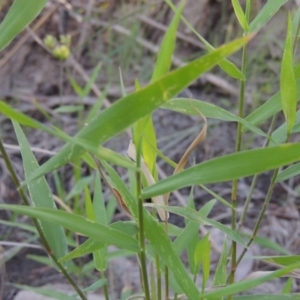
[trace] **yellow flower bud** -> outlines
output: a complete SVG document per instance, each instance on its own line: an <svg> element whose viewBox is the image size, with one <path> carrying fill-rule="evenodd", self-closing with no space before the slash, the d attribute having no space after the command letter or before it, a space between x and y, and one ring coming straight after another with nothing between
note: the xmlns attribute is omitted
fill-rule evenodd
<svg viewBox="0 0 300 300"><path fill-rule="evenodd" d="M56 38L52 35L47 35L44 39L44 43L47 48L51 50L52 50L56 47L57 43L57 42Z"/></svg>
<svg viewBox="0 0 300 300"><path fill-rule="evenodd" d="M64 45L59 46L55 47L55 48L52 53L53 53L53 56L58 59L64 61L70 56L70 51L68 47Z"/></svg>
<svg viewBox="0 0 300 300"><path fill-rule="evenodd" d="M67 46L69 49L71 45L71 35L69 34L65 35L60 35L60 43L63 45Z"/></svg>

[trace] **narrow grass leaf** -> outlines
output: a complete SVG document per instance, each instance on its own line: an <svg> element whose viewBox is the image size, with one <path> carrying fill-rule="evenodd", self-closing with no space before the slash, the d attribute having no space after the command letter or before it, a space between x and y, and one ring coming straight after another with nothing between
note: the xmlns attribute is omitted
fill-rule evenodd
<svg viewBox="0 0 300 300"><path fill-rule="evenodd" d="M263 300L300 300L300 294L290 294L292 295L281 294L277 295L277 294L268 295L262 294L255 294L255 295L237 296L232 299L237 300L258 300L256 299Z"/></svg>
<svg viewBox="0 0 300 300"><path fill-rule="evenodd" d="M93 71L90 77L88 82L86 84L83 90L83 91L82 95L79 95L83 98L87 96L91 91L93 85L96 81L97 79L102 66L102 62L99 62L93 70Z"/></svg>
<svg viewBox="0 0 300 300"><path fill-rule="evenodd" d="M86 218L92 221L95 221L95 216L93 208L93 206L91 198L89 189L87 185L85 183L84 188L84 194L85 204Z"/></svg>
<svg viewBox="0 0 300 300"><path fill-rule="evenodd" d="M10 210L14 212L24 214L34 218L47 221L64 227L75 232L81 233L81 234L102 242L108 245L114 245L120 248L123 248L131 251L138 252L139 248L137 241L133 238L128 235L121 232L110 227L106 227L104 226L86 219L81 216L53 209L46 208L26 207L18 205L9 205L1 204L0 209L5 209Z"/></svg>
<svg viewBox="0 0 300 300"><path fill-rule="evenodd" d="M278 112L282 110L281 98L281 94L279 93L274 94L271 98L245 118L246 121L254 125L258 125L265 121L269 118L276 114ZM297 89L297 99L300 99L300 79L297 79L296 83ZM245 126L243 128L245 131Z"/></svg>
<svg viewBox="0 0 300 300"><path fill-rule="evenodd" d="M58 113L72 113L76 112L83 111L84 107L81 105L62 105L64 106L59 106L58 108L53 110L53 112Z"/></svg>
<svg viewBox="0 0 300 300"><path fill-rule="evenodd" d="M188 297L190 299L199 299L200 294L198 290L188 273L169 238L163 228L160 227L158 222L144 209L144 220L145 236L156 253L160 257L164 263L173 274L177 282L180 287ZM137 221L138 219L138 212L137 201L132 195L129 190L120 177L110 166L104 163L103 165L119 192L122 196L128 207L129 207L133 217Z"/></svg>
<svg viewBox="0 0 300 300"><path fill-rule="evenodd" d="M13 284L13 286L21 290L26 290L31 291L37 294L45 296L48 298L49 297L59 300L72 300L73 298L65 293L57 291L52 288L53 289L47 288L36 287L32 287L25 285L17 284ZM40 298L39 296L38 298Z"/></svg>
<svg viewBox="0 0 300 300"><path fill-rule="evenodd" d="M41 11L46 4L48 0L30 0L32 1L24 0L15 0L11 6L9 10L4 19L0 25L0 52L21 32L28 24L32 22L35 18Z"/></svg>
<svg viewBox="0 0 300 300"><path fill-rule="evenodd" d="M112 150L102 146L99 146L97 152L95 153L98 158L103 159L113 164L134 170L136 170L136 168L135 164L126 157Z"/></svg>
<svg viewBox="0 0 300 300"><path fill-rule="evenodd" d="M283 290L282 288L282 293L285 294L290 294L293 288L293 284L294 280L293 278L288 278L288 279L284 285Z"/></svg>
<svg viewBox="0 0 300 300"><path fill-rule="evenodd" d="M287 125L285 121L281 126L276 129L272 134L272 140L269 144L269 146L274 146L276 142L277 145L285 142L287 137ZM298 110L298 111L296 114L296 124L293 128L292 133L296 133L299 132L297 126L299 123L300 125L300 110ZM272 142L273 141L275 142Z"/></svg>
<svg viewBox="0 0 300 300"><path fill-rule="evenodd" d="M300 256L298 255L288 255L286 256L265 256L253 257L254 259L258 259L270 262L275 263L282 266L286 266L294 264L300 261Z"/></svg>
<svg viewBox="0 0 300 300"><path fill-rule="evenodd" d="M106 284L107 284L107 280L105 279L101 279L99 280L98 280L86 288L83 289L83 291L87 291L85 292L91 291L91 292L96 290L100 288Z"/></svg>
<svg viewBox="0 0 300 300"><path fill-rule="evenodd" d="M80 257L83 257L84 255L92 253L106 247L106 244L100 241L97 241L91 238L87 240L70 252L60 259L60 262L63 262Z"/></svg>
<svg viewBox="0 0 300 300"><path fill-rule="evenodd" d="M298 7L297 11L294 16L293 21L293 37L294 39L298 39L298 36L296 36L298 28L300 21L300 7ZM299 32L298 33L299 35Z"/></svg>
<svg viewBox="0 0 300 300"><path fill-rule="evenodd" d="M153 82L169 72L172 64L172 56L175 48L176 36L177 31L181 16L183 8L184 8L185 0L182 0L179 5L165 35L160 46L159 51L157 55L157 59L154 68L153 74L151 80Z"/></svg>
<svg viewBox="0 0 300 300"><path fill-rule="evenodd" d="M182 255L181 254L187 246L188 246L196 235L198 239L199 223L200 222L197 222L189 221L186 226L182 231L180 235L176 238L173 244L178 255ZM216 200L211 200L202 207L197 213L202 216L207 217L210 212L215 204L216 204Z"/></svg>
<svg viewBox="0 0 300 300"><path fill-rule="evenodd" d="M239 2L239 0L233 0L231 1L234 9L235 14L240 24L244 31L244 32L248 32L249 30L249 25L246 18L245 14Z"/></svg>
<svg viewBox="0 0 300 300"><path fill-rule="evenodd" d="M225 236L222 250L218 263L217 269L216 269L214 277L212 286L218 286L225 285L227 280L227 268L228 252L228 248L227 237Z"/></svg>
<svg viewBox="0 0 300 300"><path fill-rule="evenodd" d="M22 125L28 126L33 128L37 129L42 127L42 124L35 120L18 111L15 110L8 105L3 101L0 101L0 112L4 115L12 119Z"/></svg>
<svg viewBox="0 0 300 300"><path fill-rule="evenodd" d="M60 259L61 262L67 261L87 254L92 253L101 249L106 248L107 244L97 240L90 238ZM119 221L121 222L116 222L108 226L130 236L134 236L138 232L136 224L132 222L123 222Z"/></svg>
<svg viewBox="0 0 300 300"><path fill-rule="evenodd" d="M173 237L177 237L182 233L183 229L177 226L170 223L168 225L168 235ZM165 225L162 223L160 223L160 226L163 228Z"/></svg>
<svg viewBox="0 0 300 300"><path fill-rule="evenodd" d="M48 208L53 209L53 213L56 213L57 209L50 189L44 177L32 181L27 185L32 203L35 207ZM58 225L54 225L46 221L42 220L40 222L42 229L49 244L51 249L57 258L59 258L65 255L67 251L67 247L65 234L62 227ZM14 130L15 130L20 147L23 163L25 174L25 178L28 178L39 166L30 148L30 146L19 124L13 121Z"/></svg>
<svg viewBox="0 0 300 300"><path fill-rule="evenodd" d="M172 176L144 189L142 196L144 199L176 190L187 186L228 181L257 174L283 166L294 162L300 160L300 143L296 143L294 144L286 144L279 146L261 149L256 149L227 155L209 160L182 171L181 173Z"/></svg>
<svg viewBox="0 0 300 300"><path fill-rule="evenodd" d="M245 78L241 71L236 67L233 63L226 59L222 59L218 64L227 74L233 78L244 80ZM186 25L200 40L204 45L206 48L208 52L214 51L215 49L212 45L207 42L194 28L188 21L184 16L180 16L182 20ZM175 13L177 13L177 9L175 5L173 4L171 0L165 0L165 1L171 8Z"/></svg>
<svg viewBox="0 0 300 300"><path fill-rule="evenodd" d="M292 19L290 14L288 20L288 27L287 36L285 44L281 67L280 83L281 93L281 98L282 106L286 121L287 125L287 135L290 135L296 120L297 93L297 88L295 76L293 68L293 46L292 23Z"/></svg>
<svg viewBox="0 0 300 300"><path fill-rule="evenodd" d="M127 96L116 102L110 107L101 113L79 132L76 137L96 146L105 142L143 117L147 115L181 91L190 84L202 74L210 69L225 57L231 54L239 49L250 40L252 36L246 36L224 45L204 56L191 62L185 66L171 72L160 79L152 83L138 91ZM84 153L84 149L80 146L68 143L62 148L60 152L48 161L38 170L32 175L31 180L58 168ZM145 99L149 100L145 104Z"/></svg>
<svg viewBox="0 0 300 300"><path fill-rule="evenodd" d="M140 138L142 138L142 154L143 158L149 169L151 174L154 175L156 172L156 153L157 152L153 151L153 145L156 149L157 145L156 135L151 115L148 115L137 122L134 128L134 140L135 144L139 143Z"/></svg>
<svg viewBox="0 0 300 300"><path fill-rule="evenodd" d="M250 32L257 31L258 31L265 26L265 25L276 13L288 0L268 0L268 1L260 11L253 21L250 24Z"/></svg>
<svg viewBox="0 0 300 300"><path fill-rule="evenodd" d="M209 238L209 233L207 233L198 243L195 250L194 256L195 264L199 268L202 264L202 270L203 274L202 279L202 283L203 291L205 287L209 278L210 270L210 250L211 250Z"/></svg>
<svg viewBox="0 0 300 300"><path fill-rule="evenodd" d="M243 291L250 290L259 285L263 283L279 277L281 277L287 274L293 270L300 267L300 262L297 262L297 263L273 272L270 274L260 277L234 283L225 287L222 287L217 290L206 293L202 295L201 295L199 299L219 299L222 297L235 294ZM284 298L280 298L280 300L282 299Z"/></svg>
<svg viewBox="0 0 300 300"><path fill-rule="evenodd" d="M254 243L277 252L285 255L289 255L291 254L288 250L276 243L264 237L256 236L254 240ZM241 235L250 239L251 237L251 235L243 233L241 233Z"/></svg>
<svg viewBox="0 0 300 300"><path fill-rule="evenodd" d="M197 270L197 267L195 263L194 256L195 250L197 246L199 239L199 227L195 226L192 227L193 230L188 231L186 230L189 224L192 223L195 225L195 223L189 220L185 219L185 227L183 230L188 237L190 234L190 238L189 242L184 244L184 248L185 246L188 258L189 267L192 274L196 274ZM194 186L192 186L190 192L187 204L187 208L188 207L192 209L195 209L194 192ZM175 244L176 240L178 243L178 239L176 239L173 244L176 248Z"/></svg>
<svg viewBox="0 0 300 300"><path fill-rule="evenodd" d="M99 114L101 108L103 104L105 97L106 99L108 87L106 87L106 88L102 93L100 97L98 97L98 98L94 104L89 111L85 121L85 123L88 123Z"/></svg>
<svg viewBox="0 0 300 300"><path fill-rule="evenodd" d="M224 204L226 206L230 208L235 210L235 208L232 208L234 207L227 202L229 201L227 201L222 197L215 193L210 189L206 187L205 186L200 184L200 187L206 191L210 194L217 200Z"/></svg>
<svg viewBox="0 0 300 300"><path fill-rule="evenodd" d="M145 184L143 181L143 186L148 186L156 183L148 167L143 159L144 158L141 158L140 165L141 171L145 178ZM138 155L134 144L133 144L131 140L128 149L127 154L135 161ZM160 209L157 210L159 217L164 221L169 218L169 214L166 212ZM152 198L153 203L160 204L164 204L164 199L162 195L157 196Z"/></svg>
<svg viewBox="0 0 300 300"><path fill-rule="evenodd" d="M162 205L152 205L155 207L159 207L175 214L180 215L192 221L207 225L209 225L217 228L227 235L229 238L244 246L246 246L246 245L242 237L236 232L232 230L226 226L220 223L210 219L203 215L189 208L185 207L177 207Z"/></svg>
<svg viewBox="0 0 300 300"><path fill-rule="evenodd" d="M300 163L297 163L285 169L279 173L276 179L276 182L281 182L289 179L300 174Z"/></svg>
<svg viewBox="0 0 300 300"><path fill-rule="evenodd" d="M0 101L0 112L15 121L23 125L33 128L42 130L66 142L73 143L79 147L82 147L85 151L89 151L101 159L104 159L114 164L122 166L126 168L132 169L136 169L135 165L131 161L125 157L111 150L101 146L94 145L88 141L84 141L80 139L75 137L71 137L61 130L57 128L54 129L47 126L22 113L15 110L2 101Z"/></svg>
<svg viewBox="0 0 300 300"><path fill-rule="evenodd" d="M157 149L157 144L156 135L152 119L152 115L151 114L139 120L134 127L134 136L133 134L135 145L139 144L140 138L142 143L141 147L142 155L152 175L156 177L157 172L156 167L156 152L152 150L152 145ZM168 60L171 59L173 51L169 53L170 57L168 56L165 57L165 61L162 60L162 56L164 51L168 53L167 50L172 50L172 43L169 47L166 43L166 36L169 37L169 41L172 42L170 38L170 30L172 32L172 25L173 21L168 29L161 46L158 55L151 81L152 82L166 74L169 70L172 62ZM136 80L136 90L140 90L141 86L138 80ZM176 26L175 31L175 40L176 38ZM174 39L173 44L176 43Z"/></svg>
<svg viewBox="0 0 300 300"><path fill-rule="evenodd" d="M93 178L90 174L90 176L80 178L73 187L67 196L65 200L65 201L69 201L70 200L76 196L80 194L81 194L84 189L85 185L87 185L91 183L93 179Z"/></svg>
<svg viewBox="0 0 300 300"><path fill-rule="evenodd" d="M192 115L199 115L195 109L196 107L206 118L212 118L224 121L235 122L239 122L243 124L245 128L250 130L259 135L267 137L269 136L260 129L244 119L237 116L215 105L199 100L183 98L176 98L169 101L162 106L163 108L175 111L181 113Z"/></svg>
<svg viewBox="0 0 300 300"><path fill-rule="evenodd" d="M36 227L32 225L20 223L16 223L15 221L10 221L0 220L0 224L11 227L16 227L23 230L31 232L36 234L37 232Z"/></svg>
<svg viewBox="0 0 300 300"><path fill-rule="evenodd" d="M154 176L157 172L156 167L156 152L152 148L152 144L156 149L157 145L156 135L152 119L152 115L150 114L137 121L137 122L133 128L133 136L134 144L137 145L141 142L141 153L146 166L144 167L150 169L150 176ZM137 79L135 82L136 89L137 91L141 89L141 85ZM134 157L130 156L135 162L136 159L136 154L134 154ZM127 153L129 153L129 149L132 143L130 142L129 148Z"/></svg>
<svg viewBox="0 0 300 300"><path fill-rule="evenodd" d="M98 169L96 173L94 192L93 203L93 209L95 216L95 221L102 225L106 226L108 225L107 220L105 204L103 195L102 190L100 175ZM103 248L103 249L93 252L93 255L95 266L98 270L103 271L107 269L107 247Z"/></svg>

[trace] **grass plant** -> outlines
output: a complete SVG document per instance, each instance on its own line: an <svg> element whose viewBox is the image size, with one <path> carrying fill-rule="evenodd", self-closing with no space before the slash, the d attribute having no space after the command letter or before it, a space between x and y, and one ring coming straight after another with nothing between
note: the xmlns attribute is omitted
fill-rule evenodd
<svg viewBox="0 0 300 300"><path fill-rule="evenodd" d="M181 1L177 8L170 0L165 0L175 14L161 43L150 81L143 87L136 79L136 90L127 95L121 75L123 97L107 108L102 107L103 100L100 96L86 118L80 105L78 133L73 138L57 127L48 127L0 100L0 113L11 119L20 146L26 178L21 184L0 138L0 152L24 205L0 204L0 209L32 217L35 227L41 242L51 259L46 262L60 270L73 287L76 294L69 296L56 292L50 295L57 299L87 299L86 292L102 289L106 300L111 299L110 288L113 284L107 276L108 263L113 255L107 250L110 245L116 246L119 250L115 255L136 255L140 265L141 289L140 294L133 294L127 289L121 299L237 299L246 300L259 299L300 299L300 295L291 292L292 278L284 286L283 295L256 295L240 296L240 292L249 291L264 282L280 277L299 278L300 256L291 254L273 243L260 240L260 243L277 251L281 255L256 258L265 261L271 261L279 266L276 270L250 274L242 281L236 281L235 271L251 244L259 240L257 235L276 184L299 175L300 143L288 141L300 130L300 113L297 109L300 87L300 65L294 64L294 52L297 47L300 8L295 15L288 14L287 31L281 62L280 84L276 94L245 117L245 94L247 79L248 44L267 23L288 0L269 0L256 15L252 11L252 1L246 0L244 7L239 0L231 0L235 16L244 33L241 37L215 48L198 33L183 16L185 1ZM204 126L181 160L177 165L159 149L151 113L160 107L184 114L193 115L204 120ZM215 66L219 67L239 84L238 115L222 108L196 99L180 98L176 96L203 74ZM200 143L205 142L207 119L237 123L236 146L234 153L213 158L184 169L189 153ZM0 27L0 50L4 49L39 13L48 1L42 0L15 0ZM203 44L207 50L206 54L170 72L178 27L182 20ZM38 165L21 126L42 130L64 141L65 145L42 166ZM266 197L251 235L243 235L241 228L247 215L252 193L261 174L267 171L273 172ZM170 206L168 199L169 194L181 188L199 186L215 198L196 210L192 191L187 206ZM104 143L129 128L135 152L131 159L103 146ZM92 268L100 272L91 287L79 286L72 276L81 272L71 260L93 253L93 261L81 268L84 276ZM211 259L210 228L217 228L224 234L224 243L216 270L212 268ZM111 200L105 203L101 183L101 177L123 210L130 216L130 221L111 222L116 203ZM56 169L73 162L75 183L71 192L67 195ZM81 99L89 94L103 66L99 63L95 68L89 82L82 88L70 74L69 79L74 90ZM231 224L230 228L208 216L218 201L231 209ZM54 172L55 183L59 188L62 202L75 199L73 207L69 202L65 207L57 208L45 176ZM204 185L208 184L232 181L231 203ZM246 130L265 140L264 147L243 150L243 136ZM238 183L240 178L253 176L251 189L247 198L238 203ZM158 179L157 156L161 157L174 168L174 174L163 180ZM185 228L180 228L167 221L170 213L182 216L185 220ZM241 70L229 60L230 55L242 49ZM128 39L124 49L118 48L121 58L125 59L132 50L132 40ZM120 166L129 173L129 183L125 182L111 165ZM91 177L82 177L80 169L83 164L87 165L91 172ZM61 106L57 111L72 112L79 107ZM277 125L276 116L281 110L285 116L281 125ZM258 126L272 118L268 132ZM74 243L78 234L86 236L86 242ZM241 219L237 219L237 205L244 207ZM208 229L205 235L199 233L199 225L206 225ZM188 266L183 263L181 254L186 251L188 255ZM237 243L244 249L241 255L237 255ZM49 290L35 289L39 293L49 295ZM125 64L125 71L130 68L130 59ZM16 222L6 222L7 226L17 226ZM145 205L145 199L151 199L154 203ZM67 250L70 243L74 246L72 251ZM84 206L80 205L80 199L84 199Z"/></svg>

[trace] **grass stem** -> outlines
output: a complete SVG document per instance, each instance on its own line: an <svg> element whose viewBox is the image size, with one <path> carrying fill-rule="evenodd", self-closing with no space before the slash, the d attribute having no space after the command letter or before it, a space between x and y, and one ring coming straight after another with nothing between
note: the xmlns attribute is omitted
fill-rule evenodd
<svg viewBox="0 0 300 300"><path fill-rule="evenodd" d="M248 45L244 45L242 53L242 62L241 71L245 78L244 80L240 80L239 99L239 117L242 118L244 117L245 93L246 79L247 55ZM237 199L237 195L238 179L233 180L231 197L232 201L232 206L231 229L236 232L237 215L236 217ZM229 278L229 282L232 284L235 280L235 273L237 265L237 245L235 241L232 241L231 262L231 272ZM236 152L241 152L242 134L242 123L238 123L236 138ZM246 1L246 9L245 14L247 22L249 23L251 7L250 1ZM228 300L232 300L233 296L229 294Z"/></svg>
<svg viewBox="0 0 300 300"><path fill-rule="evenodd" d="M236 218L237 198L237 192L238 180L234 180L232 186L232 192L231 196L232 202L232 207L231 228L234 232L236 229L236 222L237 222ZM245 91L245 84L246 84L245 80L241 80L240 84L239 103L239 118L243 118L244 113ZM236 268L236 242L232 241L231 264L230 283L234 283L235 272ZM238 123L237 131L236 146L236 152L241 152L242 134L242 123ZM243 46L242 63L242 72L245 76L246 69L247 53L247 46ZM229 297L229 300L233 299Z"/></svg>
<svg viewBox="0 0 300 300"><path fill-rule="evenodd" d="M252 180L252 181L249 192L246 199L242 214L241 218L240 218L237 231L239 232L244 223L248 210L252 197L258 178L259 174L255 174ZM271 135L274 130L276 123L278 114L275 114L272 119L268 132L268 136L272 136ZM264 142L263 148L269 147L268 146L270 142L270 139L266 139L265 144Z"/></svg>
<svg viewBox="0 0 300 300"><path fill-rule="evenodd" d="M165 266L165 299L169 299L169 275L168 268L169 267ZM168 233L168 220L166 217L165 222L165 232Z"/></svg>
<svg viewBox="0 0 300 300"><path fill-rule="evenodd" d="M146 300L150 300L150 292L148 283L148 279L146 263L145 246L144 226L143 207L143 200L141 196L141 188L142 190L141 184L142 180L141 176L141 172L140 168L141 164L141 154L140 156L141 150L140 152L141 146L141 141L137 146L137 153L136 162L137 166L136 177L137 185L136 183L137 189L138 208L139 224L139 243L141 250L139 257L140 257L140 261L141 265L143 282L143 286Z"/></svg>
<svg viewBox="0 0 300 300"><path fill-rule="evenodd" d="M105 285L104 283L103 289L105 300L109 300L109 296L107 282ZM101 277L102 279L106 279L105 274L103 269L101 272Z"/></svg>
<svg viewBox="0 0 300 300"><path fill-rule="evenodd" d="M158 255L155 256L156 270L156 276L157 292L157 299L159 300L163 299L160 297L162 296L161 285L161 274L160 263L160 259Z"/></svg>

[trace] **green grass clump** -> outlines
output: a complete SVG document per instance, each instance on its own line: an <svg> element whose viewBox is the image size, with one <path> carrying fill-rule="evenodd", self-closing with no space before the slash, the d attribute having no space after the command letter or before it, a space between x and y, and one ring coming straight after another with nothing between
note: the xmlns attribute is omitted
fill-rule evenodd
<svg viewBox="0 0 300 300"><path fill-rule="evenodd" d="M299 32L299 8L295 16L288 15L287 33L281 61L280 85L277 93L245 117L245 93L247 81L248 42L256 39L256 35L287 1L279 0L269 0L251 21L251 1L247 0L244 8L238 0L231 0L235 15L244 33L242 37L215 48L196 32L182 15L185 0L176 8L170 0L164 0L174 11L174 16L161 43L150 82L142 87L136 80L136 90L127 96L121 75L122 97L109 107L100 110L104 99L100 97L86 118L80 113L80 128L73 138L57 127L48 127L0 101L0 113L12 119L24 163L25 181L20 183L0 138L0 152L25 205L0 204L0 208L32 217L37 231L53 265L58 268L72 285L80 298L85 300L87 291L102 289L106 299L110 299L110 281L106 276L110 254L107 248L112 245L120 249L119 255L136 255L139 261L141 277L141 294L132 296L128 290L122 299L137 297L148 299L279 299L299 299L299 295L291 293L289 283L284 290L284 295L270 295L238 296L239 292L248 291L262 283L278 277L297 277L293 271L300 268L299 255L287 255L257 258L278 264L278 270L268 272L252 273L242 281L236 283L235 272L251 244L256 241L256 237L270 200L276 183L299 175L300 144L290 142L291 136L300 130L300 120L297 105L300 87L299 65L294 65L294 53ZM195 115L204 120L205 126L177 165L157 149L157 140L151 113L160 107L189 115ZM203 74L217 65L229 76L234 79L239 87L238 115L214 105L196 99L176 98L178 94ZM234 153L210 159L183 170L190 152L206 138L207 118L237 123L236 145ZM0 26L0 51L4 48L19 32L37 16L47 1L16 0ZM182 20L205 45L208 53L170 72L178 27ZM36 161L20 125L45 131L65 142L61 150L40 167ZM264 203L258 216L251 236L246 238L239 230L246 216L253 191L260 174L267 171L273 172ZM76 184L68 196L60 187L60 195L66 197L61 201L75 199L73 207L64 206L67 211L57 208L44 176L53 172L56 184L60 185L59 175L53 171L69 163L73 163ZM215 198L196 211L192 192L188 205L183 207L169 205L168 194L178 189L197 185L209 192ZM93 260L90 267L99 271L99 278L89 287L79 287L71 275L81 274L71 260L93 253ZM200 225L207 225L211 228L217 228L224 234L224 243L215 273L211 266L210 232L199 238L198 230ZM103 146L104 143L128 128L131 128L132 147L129 154L132 160ZM122 208L132 220L124 222L110 222L116 205L114 201L104 202L100 176ZM241 219L237 219L238 180L253 175L252 185L246 200L240 204L244 207ZM231 209L231 228L207 217L218 201ZM205 184L232 181L231 203L204 186ZM243 133L248 130L266 140L262 148L243 150ZM98 63L86 87L80 87L70 75L70 83L81 99L88 95L101 69ZM174 175L159 181L156 162L159 155L175 168ZM180 228L168 223L169 212L185 218L185 228ZM124 167L128 172L131 184L126 184L111 164ZM241 69L228 60L228 56L242 49ZM82 178L79 170L83 163L89 165L92 176ZM84 235L89 239L79 245L74 241L73 233ZM73 107L59 107L61 112L80 112L83 108ZM286 120L277 128L276 117L281 110ZM269 129L267 133L258 126L271 118ZM151 214L145 207L144 199L153 199ZM184 250L188 253L188 269L180 257ZM264 240L264 246L278 249L278 245ZM237 255L237 243L244 249L241 254ZM80 194L84 200L84 211L80 205ZM72 251L68 253L67 244L75 246ZM61 299L62 295L57 293L56 298ZM282 170L287 164L292 166ZM202 285L197 284L199 277Z"/></svg>

